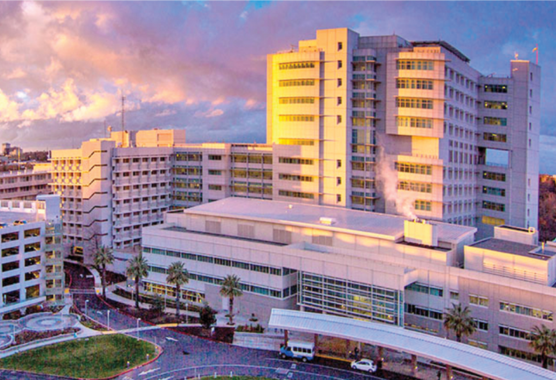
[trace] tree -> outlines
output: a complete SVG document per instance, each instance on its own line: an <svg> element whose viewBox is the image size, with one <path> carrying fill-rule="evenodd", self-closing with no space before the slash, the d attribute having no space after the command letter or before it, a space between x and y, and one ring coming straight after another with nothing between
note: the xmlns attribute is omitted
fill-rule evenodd
<svg viewBox="0 0 556 380"><path fill-rule="evenodd" d="M239 297L243 295L240 284L240 278L235 275L227 275L224 279L221 286L220 293L223 296L229 298L229 315L228 313L229 320L228 324L233 325L233 310L234 298Z"/></svg>
<svg viewBox="0 0 556 380"><path fill-rule="evenodd" d="M148 276L148 264L145 258L140 254L136 256L129 260L128 265L126 272L127 276L132 278L135 280L136 292L136 308L139 309L139 284L141 279Z"/></svg>
<svg viewBox="0 0 556 380"><path fill-rule="evenodd" d="M151 305L151 309L150 310L156 314L158 316L162 315L162 314L164 310L164 301L162 297L158 294L157 293L154 298Z"/></svg>
<svg viewBox="0 0 556 380"><path fill-rule="evenodd" d="M471 335L476 331L476 327L475 322L472 317L470 317L471 310L467 306L463 307L459 304L452 304L453 308L446 310L444 317L444 326L448 332L451 330L456 334L456 338L458 342L462 342L461 341L462 336L467 336Z"/></svg>
<svg viewBox="0 0 556 380"><path fill-rule="evenodd" d="M168 274L166 279L168 284L174 285L176 288L176 307L177 315L179 318L180 306L180 300L181 286L187 284L189 281L189 273L185 268L183 262L173 262L168 269Z"/></svg>
<svg viewBox="0 0 556 380"><path fill-rule="evenodd" d="M94 254L94 260L95 266L101 270L102 277L103 297L106 300L106 266L113 263L114 259L113 252L109 247L101 246Z"/></svg>
<svg viewBox="0 0 556 380"><path fill-rule="evenodd" d="M548 366L548 361L549 355L554 354L556 350L556 330L550 329L544 325L539 326L534 326L530 334L530 339L529 346L538 353L541 357L542 366L546 369Z"/></svg>
<svg viewBox="0 0 556 380"><path fill-rule="evenodd" d="M214 324L216 323L216 311L212 309L209 305L205 305L200 311L200 322L203 327L203 328L208 329Z"/></svg>

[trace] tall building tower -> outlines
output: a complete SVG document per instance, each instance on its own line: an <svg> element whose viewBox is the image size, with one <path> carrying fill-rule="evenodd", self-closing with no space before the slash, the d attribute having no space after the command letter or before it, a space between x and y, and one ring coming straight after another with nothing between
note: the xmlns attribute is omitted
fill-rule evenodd
<svg viewBox="0 0 556 380"><path fill-rule="evenodd" d="M268 56L267 141L274 146L274 199L303 202L398 214L479 227L479 235L491 235L493 226L508 223L522 227L537 227L538 126L540 68L526 61L512 61L511 76L507 78L485 77L471 67L466 56L445 41L408 41L396 35L363 37L347 29L318 30L316 40L299 41L299 47Z"/></svg>

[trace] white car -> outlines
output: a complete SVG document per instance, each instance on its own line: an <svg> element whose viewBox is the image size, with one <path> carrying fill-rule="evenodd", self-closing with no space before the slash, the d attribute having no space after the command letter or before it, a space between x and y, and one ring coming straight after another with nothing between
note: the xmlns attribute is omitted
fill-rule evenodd
<svg viewBox="0 0 556 380"><path fill-rule="evenodd" d="M372 373L376 372L377 368L376 364L374 364L373 360L367 359L362 359L358 361L353 361L351 364L351 368L363 371Z"/></svg>

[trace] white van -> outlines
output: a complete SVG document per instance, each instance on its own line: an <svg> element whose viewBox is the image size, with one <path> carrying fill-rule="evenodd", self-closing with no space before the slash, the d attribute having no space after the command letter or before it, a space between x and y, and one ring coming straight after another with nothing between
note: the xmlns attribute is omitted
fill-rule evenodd
<svg viewBox="0 0 556 380"><path fill-rule="evenodd" d="M314 343L303 342L299 341L288 341L287 346L282 346L280 349L280 357L283 359L289 358L296 359L300 359L304 362L311 361L314 359L315 349Z"/></svg>

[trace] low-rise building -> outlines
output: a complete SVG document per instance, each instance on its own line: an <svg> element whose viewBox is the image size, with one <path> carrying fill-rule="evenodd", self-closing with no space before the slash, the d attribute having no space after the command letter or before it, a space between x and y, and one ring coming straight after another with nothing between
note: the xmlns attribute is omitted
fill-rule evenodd
<svg viewBox="0 0 556 380"><path fill-rule="evenodd" d="M553 314L556 309L556 290L553 286L556 280L556 245L551 243L539 247L536 230L501 226L496 228L494 237L474 242L476 228L436 222L413 221L397 216L322 206L250 199L230 198L180 211L166 213L164 224L143 229L143 252L150 266L149 275L143 282L143 291L175 296L175 289L166 283L167 269L173 261L182 261L191 275L190 283L183 288L182 298L191 302L205 301L218 309L227 309L227 302L219 293L221 281L228 274L239 275L244 295L235 301L240 313L247 316L254 312L262 322L269 316L271 308L298 308L303 310L382 322L442 337L447 335L442 323L444 313L458 303L471 308L472 317L477 321L477 331L467 339L470 344L535 361L539 359L528 346L529 331L536 325L555 327Z"/></svg>
<svg viewBox="0 0 556 380"><path fill-rule="evenodd" d="M0 173L0 199L34 200L38 195L51 193L50 186L51 176L49 166L42 165L38 165L30 170L11 171Z"/></svg>
<svg viewBox="0 0 556 380"><path fill-rule="evenodd" d="M1 263L0 277L2 282L0 289L0 315L22 309L46 301L51 301L57 303L63 302L64 292L64 283L63 260L61 241L61 226L59 197L54 195L42 195L36 201L0 200L0 241Z"/></svg>

